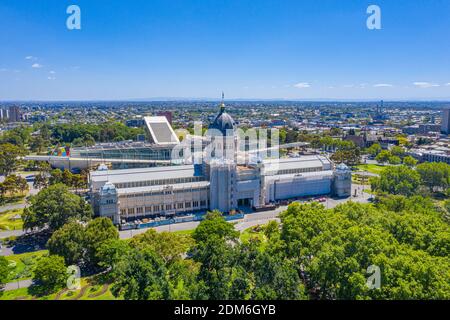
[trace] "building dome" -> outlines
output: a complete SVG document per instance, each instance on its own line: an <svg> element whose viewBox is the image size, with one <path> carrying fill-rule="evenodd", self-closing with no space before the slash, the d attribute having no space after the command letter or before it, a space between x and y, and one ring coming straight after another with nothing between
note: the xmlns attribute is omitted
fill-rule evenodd
<svg viewBox="0 0 450 320"><path fill-rule="evenodd" d="M212 124L209 127L210 130L214 129L220 131L223 136L227 135L227 130L233 130L232 134L234 134L235 124L233 119L225 110L225 105L223 101L222 100L220 112L219 113ZM216 135L218 134L214 134L214 132L210 132L209 136L210 135ZM230 135L229 132L228 135Z"/></svg>
<svg viewBox="0 0 450 320"><path fill-rule="evenodd" d="M111 182L106 182L106 184L102 186L100 192L102 195L111 194L116 194L116 192L117 192L115 187L114 184L110 183Z"/></svg>
<svg viewBox="0 0 450 320"><path fill-rule="evenodd" d="M340 164L336 166L336 169L340 171L348 171L350 170L347 165L343 164L345 163L340 163Z"/></svg>
<svg viewBox="0 0 450 320"><path fill-rule="evenodd" d="M216 118L213 123L209 126L209 129L215 129L220 131L224 136L227 135L227 130L233 130L234 132L234 125L235 127L234 121L231 116L227 113L225 112L221 112Z"/></svg>

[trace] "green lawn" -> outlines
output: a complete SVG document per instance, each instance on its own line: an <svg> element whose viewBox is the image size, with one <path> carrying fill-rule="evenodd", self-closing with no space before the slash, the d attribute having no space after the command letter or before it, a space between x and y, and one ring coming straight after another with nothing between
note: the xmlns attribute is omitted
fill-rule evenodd
<svg viewBox="0 0 450 320"><path fill-rule="evenodd" d="M28 288L25 288L3 292L3 294L0 293L0 300L71 300L117 300L111 293L109 285L94 284L90 282L91 280L87 278L81 278L81 290L70 291L63 289L55 293L45 296L39 297L35 297L30 294Z"/></svg>
<svg viewBox="0 0 450 320"><path fill-rule="evenodd" d="M19 300L19 298L24 297L30 297L28 293L28 288L21 288L23 289L12 290L10 291L0 292L0 300Z"/></svg>
<svg viewBox="0 0 450 320"><path fill-rule="evenodd" d="M194 233L195 229L190 229L192 230L184 230L172 232L175 234L182 235L192 235Z"/></svg>
<svg viewBox="0 0 450 320"><path fill-rule="evenodd" d="M252 239L258 239L262 242L264 242L266 238L262 230L262 226L254 226L256 227L251 227L241 232L240 239L243 243L250 241Z"/></svg>
<svg viewBox="0 0 450 320"><path fill-rule="evenodd" d="M25 200L27 193L22 194L20 193L16 193L18 194L4 196L4 197L0 199L0 205L11 204L18 204L25 203Z"/></svg>
<svg viewBox="0 0 450 320"><path fill-rule="evenodd" d="M23 209L19 209L15 210L12 210L0 213L0 230L11 230L22 229L23 225L23 222L21 218L20 219L16 219L14 218L18 215L22 215L23 211Z"/></svg>
<svg viewBox="0 0 450 320"><path fill-rule="evenodd" d="M48 253L48 250L43 250L39 251L33 252L28 253L13 255L6 257L8 261L16 264L14 269L10 275L10 282L20 280L31 279L33 275L33 270L36 263L39 258Z"/></svg>
<svg viewBox="0 0 450 320"><path fill-rule="evenodd" d="M380 174L383 171L389 166L387 164L386 166L375 164L360 164L362 165L357 165L356 168L361 171L365 171L376 174Z"/></svg>

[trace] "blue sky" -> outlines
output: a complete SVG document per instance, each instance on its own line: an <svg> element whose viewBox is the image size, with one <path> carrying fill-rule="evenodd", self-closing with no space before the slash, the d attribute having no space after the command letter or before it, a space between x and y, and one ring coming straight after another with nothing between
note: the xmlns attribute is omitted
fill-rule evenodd
<svg viewBox="0 0 450 320"><path fill-rule="evenodd" d="M105 99L109 100L160 97L206 97L219 98L223 89L229 98L344 99L450 99L450 0L404 0L374 1L352 0L154 0L0 0L0 100L62 100ZM82 29L69 31L66 27L66 8L74 3L81 8ZM367 8L371 3L381 7L382 30L370 30L366 28Z"/></svg>

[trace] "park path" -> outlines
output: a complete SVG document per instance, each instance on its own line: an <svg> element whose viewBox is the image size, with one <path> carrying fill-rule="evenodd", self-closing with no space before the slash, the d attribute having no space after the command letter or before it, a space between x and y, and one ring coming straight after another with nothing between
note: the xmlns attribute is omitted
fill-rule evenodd
<svg viewBox="0 0 450 320"><path fill-rule="evenodd" d="M16 204L4 205L0 207L0 213L12 210L21 209L22 209L26 207L26 204L24 203L18 203L20 204Z"/></svg>
<svg viewBox="0 0 450 320"><path fill-rule="evenodd" d="M23 230L9 230L7 231L1 231L0 234L0 239L9 238L7 237L16 236L21 236L25 234L25 231Z"/></svg>
<svg viewBox="0 0 450 320"><path fill-rule="evenodd" d="M19 289L23 288L27 288L31 286L33 282L31 281L33 280L21 280L19 281L11 282L6 284L4 288L4 291L10 291Z"/></svg>

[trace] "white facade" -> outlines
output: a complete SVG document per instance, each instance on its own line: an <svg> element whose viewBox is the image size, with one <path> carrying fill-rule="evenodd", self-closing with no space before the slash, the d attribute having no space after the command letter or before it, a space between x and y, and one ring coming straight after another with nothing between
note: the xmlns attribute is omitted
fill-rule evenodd
<svg viewBox="0 0 450 320"><path fill-rule="evenodd" d="M280 159L279 164L279 170L275 172L266 170L268 166L273 166L273 162L269 163L263 162L254 166L236 166L232 161L214 161L209 165L207 177L198 173L203 171L194 165L154 168L101 171L92 172L90 176L91 191L95 210L99 215L111 217L116 224L124 220L129 221L146 217L183 214L197 211L218 210L225 213L241 207L249 207L260 208L277 201L307 196L332 194L341 197L350 195L351 185L351 171L343 165L336 170L332 170L332 163L326 158L319 156L309 156L292 159Z"/></svg>

